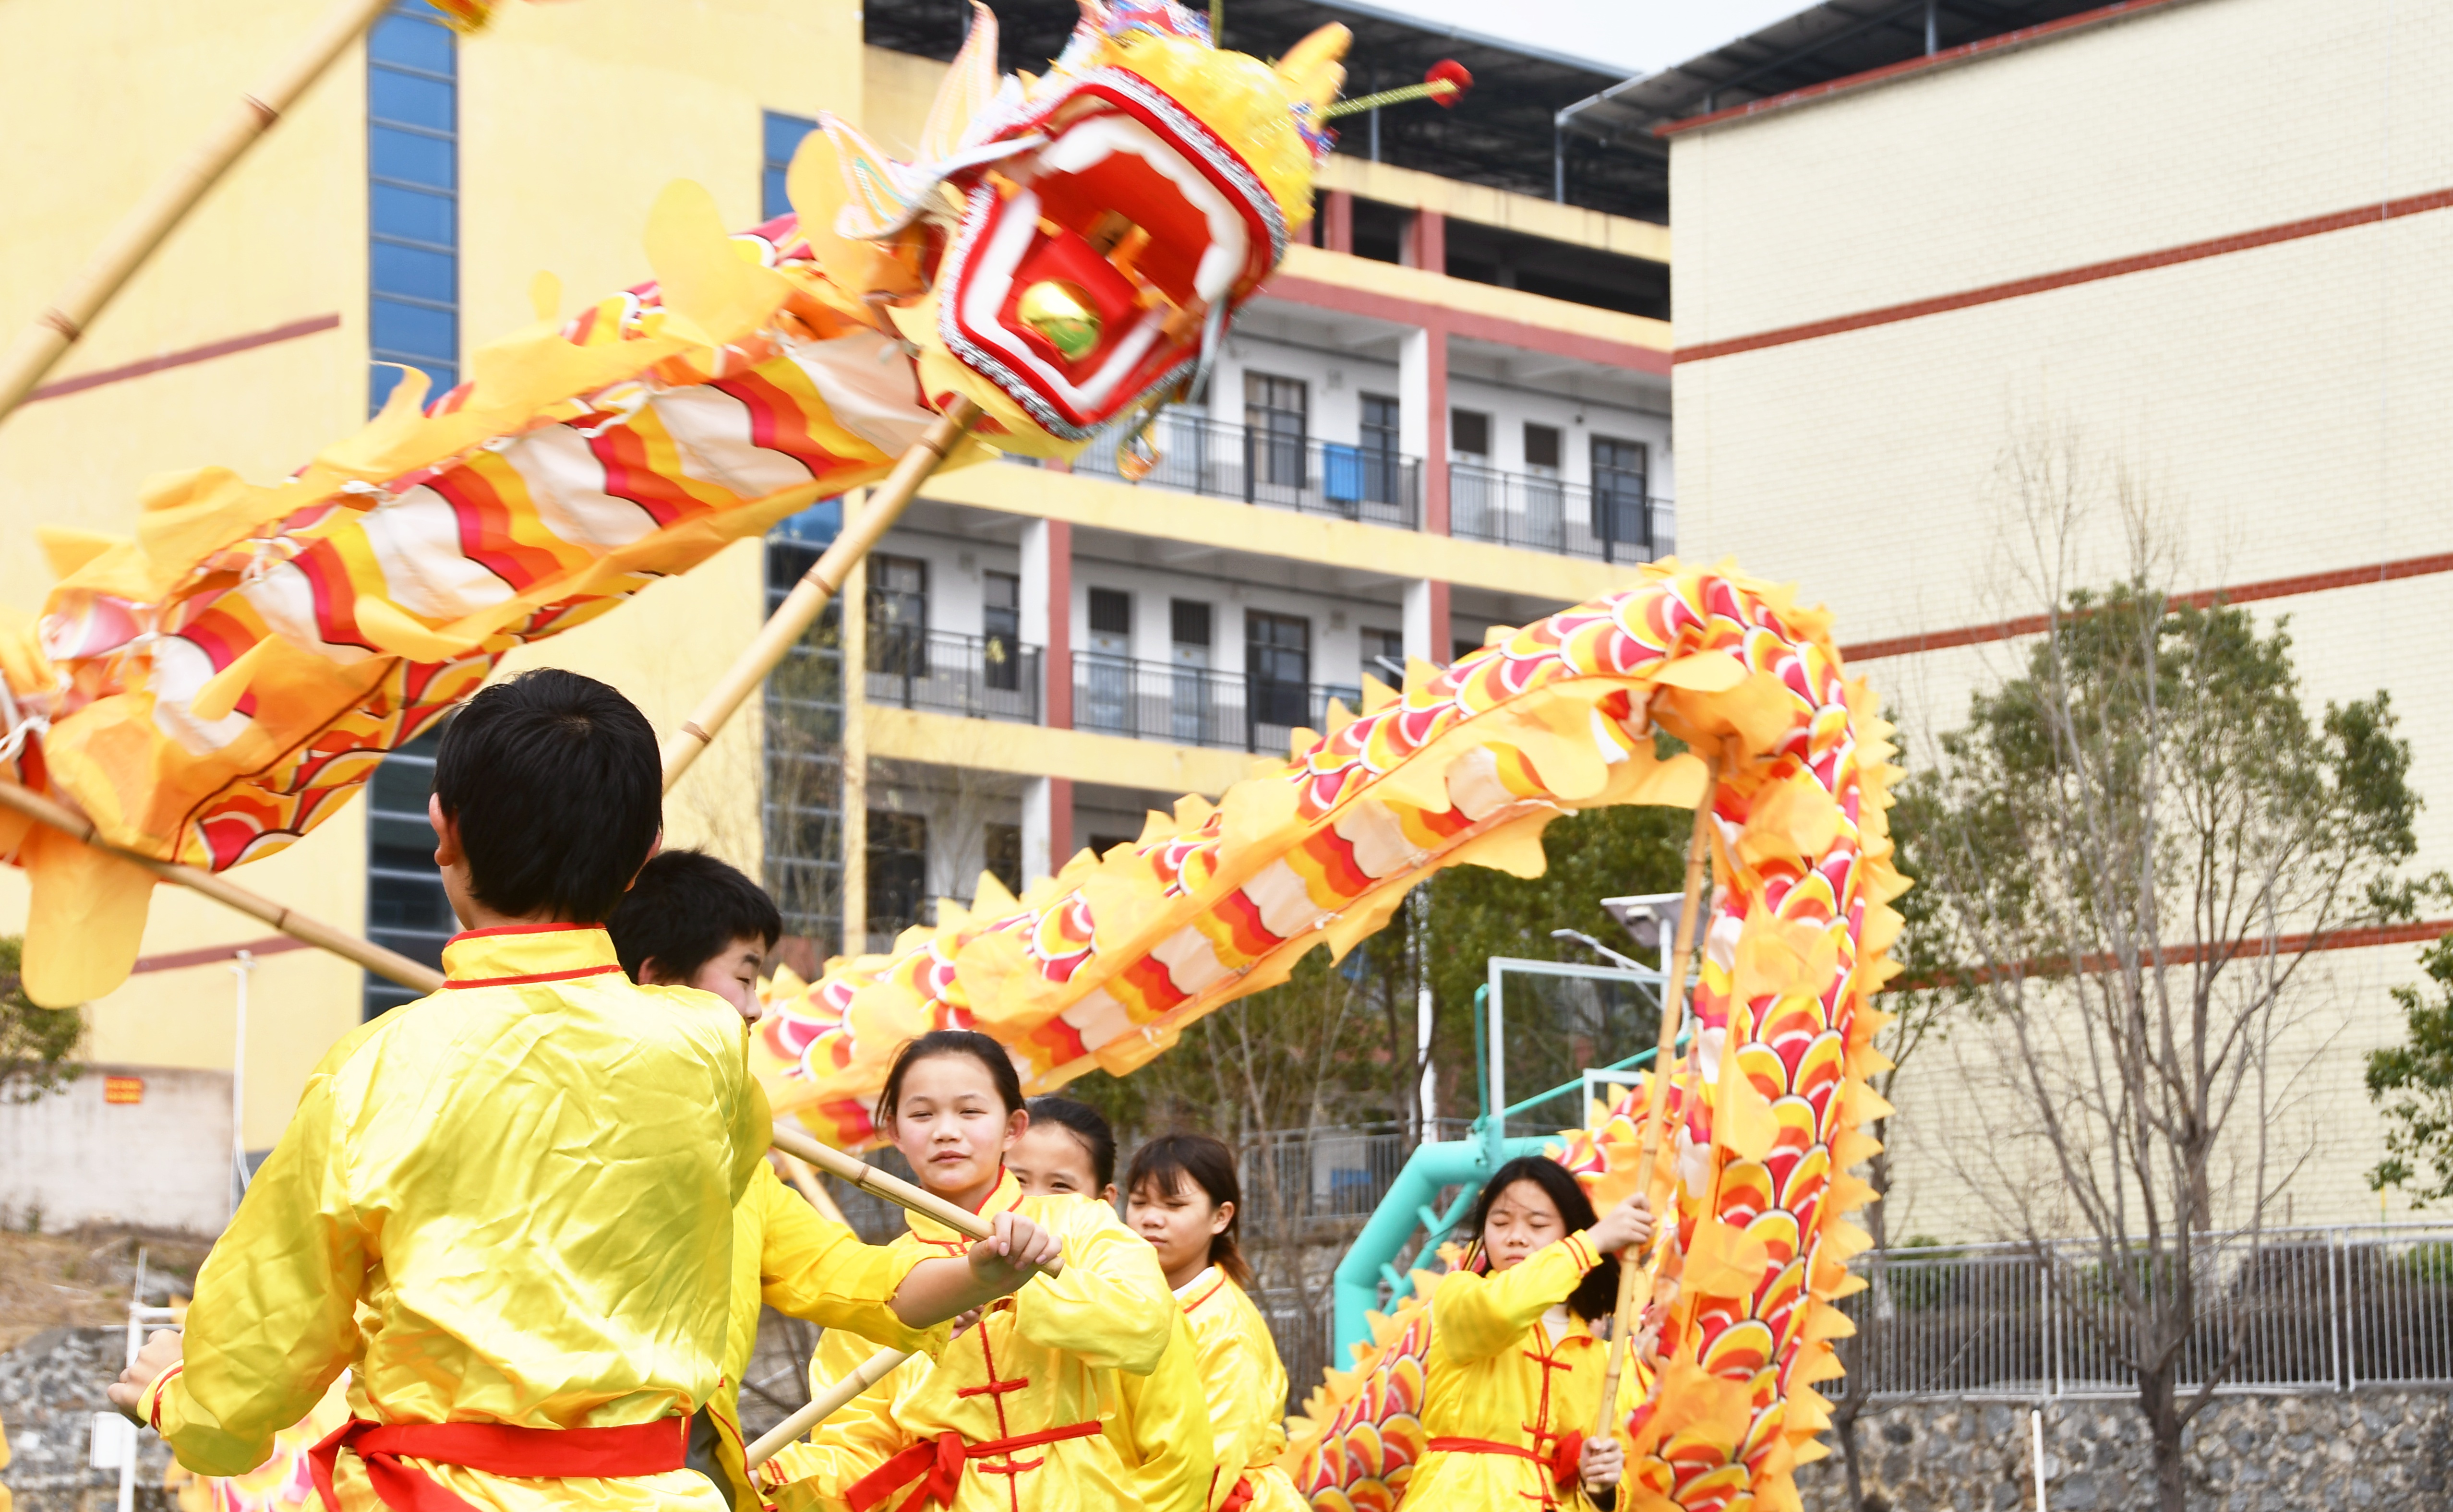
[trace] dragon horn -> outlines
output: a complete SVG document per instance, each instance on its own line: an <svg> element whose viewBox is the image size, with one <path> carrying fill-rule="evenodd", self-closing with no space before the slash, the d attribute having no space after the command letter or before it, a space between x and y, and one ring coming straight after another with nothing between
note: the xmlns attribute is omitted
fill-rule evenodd
<svg viewBox="0 0 2453 1512"><path fill-rule="evenodd" d="M1342 24L1331 23L1313 31L1295 45L1277 65L1276 71L1286 85L1291 100L1309 104L1317 110L1326 111L1342 88L1346 75L1341 62L1351 45L1351 31Z"/></svg>

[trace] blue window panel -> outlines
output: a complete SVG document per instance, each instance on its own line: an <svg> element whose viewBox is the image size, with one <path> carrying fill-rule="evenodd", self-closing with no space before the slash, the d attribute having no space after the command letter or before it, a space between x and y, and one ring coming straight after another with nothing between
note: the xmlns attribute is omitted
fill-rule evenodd
<svg viewBox="0 0 2453 1512"><path fill-rule="evenodd" d="M369 70L369 110L372 119L449 132L455 129L455 85L382 68Z"/></svg>
<svg viewBox="0 0 2453 1512"><path fill-rule="evenodd" d="M391 354L376 353L377 361L370 368L370 411L381 408L404 375L394 363L418 368L429 378L426 400L429 405L457 384L456 367L422 361L409 361Z"/></svg>
<svg viewBox="0 0 2453 1512"><path fill-rule="evenodd" d="M449 76L456 72L452 33L437 15L430 18L396 11L379 20L369 34L368 49L369 59Z"/></svg>
<svg viewBox="0 0 2453 1512"><path fill-rule="evenodd" d="M814 120L778 112L765 112L765 129L764 158L769 165L788 165L803 137L817 128Z"/></svg>
<svg viewBox="0 0 2453 1512"><path fill-rule="evenodd" d="M456 312L406 304L379 295L371 300L370 348L382 354L405 354L447 365L456 365L458 347Z"/></svg>
<svg viewBox="0 0 2453 1512"><path fill-rule="evenodd" d="M787 171L784 168L769 168L764 169L762 179L762 220L771 220L793 209L787 189Z"/></svg>
<svg viewBox="0 0 2453 1512"><path fill-rule="evenodd" d="M369 124L369 161L372 176L449 190L456 189L455 144L450 140Z"/></svg>
<svg viewBox="0 0 2453 1512"><path fill-rule="evenodd" d="M370 185L370 228L375 234L445 247L456 246L456 203L447 195L383 184Z"/></svg>
<svg viewBox="0 0 2453 1512"><path fill-rule="evenodd" d="M401 295L445 305L456 303L456 256L376 240L370 247L372 288L377 293Z"/></svg>

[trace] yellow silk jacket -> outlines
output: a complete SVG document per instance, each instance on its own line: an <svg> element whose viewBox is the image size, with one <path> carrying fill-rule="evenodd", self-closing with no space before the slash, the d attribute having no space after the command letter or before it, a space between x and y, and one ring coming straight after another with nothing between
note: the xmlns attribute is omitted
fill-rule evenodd
<svg viewBox="0 0 2453 1512"><path fill-rule="evenodd" d="M1195 1354L1208 1409L1216 1467L1208 1504L1217 1508L1243 1483L1251 1512L1303 1512L1306 1504L1277 1462L1287 1442L1284 1425L1288 1379L1264 1318L1242 1288L1213 1266L1177 1292L1195 1340Z"/></svg>
<svg viewBox="0 0 2453 1512"><path fill-rule="evenodd" d="M822 1423L811 1441L779 1454L776 1470L822 1499L837 1499L901 1451L952 1433L972 1446L1090 1423L1101 1431L967 1461L955 1483L949 1512L1198 1512L1207 1505L1212 1465L1207 1413L1183 1321L1149 1244L1122 1225L1106 1204L1076 1196L1023 1197L1012 1176L1005 1174L980 1210L987 1217L1014 1209L1053 1232L1063 1243L1064 1274L1039 1278L987 1309L978 1323L954 1338L935 1363L911 1360ZM866 1344L829 1332L811 1364L813 1386L840 1380L870 1353ZM967 1241L916 1213L893 1244L930 1255L962 1253ZM901 1509L915 1492L906 1486L878 1505Z"/></svg>
<svg viewBox="0 0 2453 1512"><path fill-rule="evenodd" d="M460 934L445 947L446 989L370 1023L339 1043L311 1074L295 1116L199 1275L179 1366L156 1382L141 1405L190 1470L226 1477L251 1470L346 1367L352 1415L380 1422L489 1422L545 1428L629 1425L690 1413L719 1391L730 1302L732 1213L768 1144L739 1018L716 997L689 989L636 986L623 975L607 934L597 926L525 925ZM613 1512L723 1507L716 1489L691 1470L616 1480L520 1481L413 1461L450 1492L479 1507L522 1512L578 1505ZM355 1454L342 1455L335 1479L345 1508L377 1505Z"/></svg>
<svg viewBox="0 0 2453 1512"><path fill-rule="evenodd" d="M1509 1269L1491 1276L1458 1270L1444 1276L1432 1297L1430 1338L1422 1422L1426 1442L1454 1437L1515 1446L1548 1461L1568 1434L1589 1434L1595 1422L1606 1357L1603 1342L1570 1312L1565 1333L1554 1343L1544 1315L1564 1302L1601 1258L1581 1231L1546 1246ZM1481 1512L1493 1507L1589 1509L1590 1502L1572 1477L1564 1485L1536 1459L1493 1452L1450 1452L1432 1448L1414 1470L1402 1503L1405 1512Z"/></svg>
<svg viewBox="0 0 2453 1512"><path fill-rule="evenodd" d="M798 1318L866 1339L872 1347L892 1347L934 1356L942 1351L950 1333L950 1323L919 1330L904 1324L888 1303L913 1267L932 1255L911 1246L868 1245L848 1227L821 1216L762 1162L733 1214L731 1301L723 1388L706 1406L724 1451L708 1465L736 1510L759 1506L747 1471L738 1405L740 1390L754 1351L762 1305Z"/></svg>

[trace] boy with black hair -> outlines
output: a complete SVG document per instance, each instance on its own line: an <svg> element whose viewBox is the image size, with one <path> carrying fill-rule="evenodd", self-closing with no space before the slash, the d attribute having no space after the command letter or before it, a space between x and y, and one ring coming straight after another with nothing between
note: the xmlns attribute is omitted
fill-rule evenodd
<svg viewBox="0 0 2453 1512"><path fill-rule="evenodd" d="M346 1367L352 1421L316 1448L312 1465L328 1508L522 1512L584 1501L597 1512L722 1511L723 1498L684 1464L687 1417L720 1389L729 1295L730 1213L765 1153L764 1102L748 1073L739 1022L705 994L628 983L603 926L661 837L661 765L649 724L616 689L568 671L546 668L484 687L444 733L429 808L445 886L464 930L444 948L445 990L369 1023L334 1046L309 1078L295 1116L200 1273L184 1335L158 1333L110 1392L112 1402L160 1431L191 1471L231 1477L254 1468Z"/></svg>
<svg viewBox="0 0 2453 1512"><path fill-rule="evenodd" d="M1014 1288L981 1283L967 1260L946 1258L919 1260L910 1252L866 1244L847 1226L823 1217L762 1164L733 1210L731 1306L722 1390L693 1416L688 1462L708 1475L742 1512L763 1505L747 1466L737 1392L753 1352L761 1305L887 1346L935 1355L947 1340L945 1327L913 1327L905 1319L936 1323ZM782 934L782 918L769 894L735 867L697 850L677 850L652 857L607 925L623 971L644 985L696 989L723 999L748 1024L762 1016L758 974Z"/></svg>

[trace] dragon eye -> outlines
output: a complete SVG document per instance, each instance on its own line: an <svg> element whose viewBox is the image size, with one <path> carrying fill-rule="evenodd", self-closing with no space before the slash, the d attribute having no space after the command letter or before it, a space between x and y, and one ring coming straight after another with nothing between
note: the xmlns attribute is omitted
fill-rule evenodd
<svg viewBox="0 0 2453 1512"><path fill-rule="evenodd" d="M1043 280L1026 288L1016 306L1021 321L1046 338L1068 362L1078 360L1097 348L1102 333L1102 320L1086 292L1074 285L1059 280Z"/></svg>

